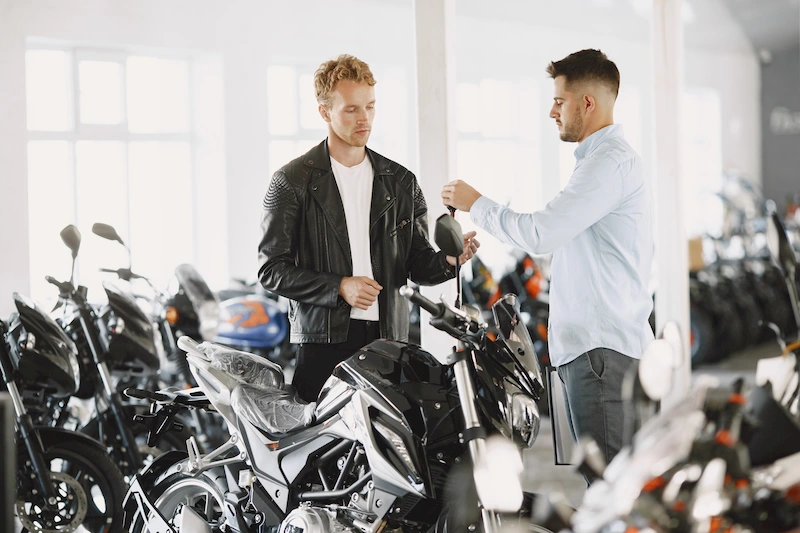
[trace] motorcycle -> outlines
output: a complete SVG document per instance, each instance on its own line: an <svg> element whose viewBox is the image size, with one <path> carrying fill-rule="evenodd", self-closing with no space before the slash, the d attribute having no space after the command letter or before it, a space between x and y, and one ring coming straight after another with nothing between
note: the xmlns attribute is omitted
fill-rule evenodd
<svg viewBox="0 0 800 533"><path fill-rule="evenodd" d="M179 379L177 375L179 363L178 359L182 356L177 347L176 340L166 316L166 296L164 292L157 289L150 279L132 271L132 262L130 249L112 226L102 223L94 223L91 231L96 235L107 240L117 242L125 248L128 254L128 268L113 269L100 267L99 271L116 275L119 280L126 282L129 288L129 293L139 305L153 320L153 327L156 338L155 346L159 356L160 362L159 371L162 379L168 383L172 383ZM135 284L140 281L147 287L147 291L134 290Z"/></svg>
<svg viewBox="0 0 800 533"><path fill-rule="evenodd" d="M15 514L24 531L34 531L46 533L69 533L81 527L91 533L123 533L121 516L117 511L122 504L126 485L122 474L102 445L84 434L59 428L35 425L28 407L39 408L48 401L67 399L78 390L80 375L76 346L44 311L27 298L15 293L13 297L17 311L7 322L0 321L0 374L14 405L17 449Z"/></svg>
<svg viewBox="0 0 800 533"><path fill-rule="evenodd" d="M177 288L168 304L177 336L183 334L193 338L199 338L258 354L282 366L287 373L292 374L296 360L296 345L290 344L288 309L277 297L243 282L240 290L221 290L216 296L210 289L200 274L189 265L181 265L176 270ZM203 306L211 307L214 301L217 307L216 329L201 333L195 323L203 314L210 315L210 311L202 311Z"/></svg>
<svg viewBox="0 0 800 533"><path fill-rule="evenodd" d="M179 265L176 269L176 276L183 287L190 287L191 298L179 289L174 295L158 289L147 277L133 272L130 249L112 226L96 222L92 227L92 232L104 239L120 243L128 252L128 267L120 269L99 268L101 272L111 273L131 285L131 294L153 318L153 328L156 335L155 347L159 353L160 364L159 373L160 381L167 385L182 388L191 387L196 385L186 362L183 352L178 349L173 327L178 321L178 311L173 306L176 299L184 298L190 304L189 312L182 312L182 326L191 328L192 333L213 336L217 330L219 315L217 304L198 272L190 264ZM188 416L191 424L196 430L202 449L208 449L219 446L227 439L223 421L216 415L193 411ZM133 292L134 281L143 281L149 290ZM151 418L145 418L143 411L135 414L136 418L151 424ZM169 438L176 442L176 435L169 434Z"/></svg>
<svg viewBox="0 0 800 533"><path fill-rule="evenodd" d="M466 310L429 300L406 286L400 293L432 314L431 324L456 339L459 347L450 353L434 355L407 343L377 339L337 366L314 404L299 403L285 387L281 367L262 358L210 343L199 344L184 336L178 341L200 386L197 391L128 391L138 397L149 397L159 408L157 412L215 408L227 419L231 437L226 445L203 456L190 444L187 454L173 452L161 457L134 478L125 501L125 524L132 533L193 531L280 532L379 531L398 528L410 532L498 531L503 524L518 522L530 531L547 531L528 522L532 498L528 497L516 514L502 515L483 485L472 482L478 501L474 514L447 506L445 494L450 474L458 464L483 465L487 435L499 432L522 447L530 447L538 436L539 414L536 402L543 389L538 361L514 295L506 295L492 307L498 327L491 336L477 309ZM461 227L439 219L436 242L449 255L460 255L462 244Z"/></svg>
<svg viewBox="0 0 800 533"><path fill-rule="evenodd" d="M147 406L124 403L120 391L129 386L156 384L160 364L152 322L132 297L112 284L104 282L103 287L108 298L108 305L94 306L87 301L87 287L74 285L73 278L62 283L47 275L47 281L59 289L59 301L53 312L64 331L75 343L78 349L81 374L80 387L74 396L84 399L94 398L95 415L80 431L100 441L127 476L134 475L145 463L145 459L159 455L163 450L154 443L145 444L144 440L148 430L146 425L135 422L148 419ZM72 252L73 268L80 247L81 235L76 226L70 225L61 231L62 240ZM158 445L166 449L179 448L192 433L185 426L181 431L167 434Z"/></svg>

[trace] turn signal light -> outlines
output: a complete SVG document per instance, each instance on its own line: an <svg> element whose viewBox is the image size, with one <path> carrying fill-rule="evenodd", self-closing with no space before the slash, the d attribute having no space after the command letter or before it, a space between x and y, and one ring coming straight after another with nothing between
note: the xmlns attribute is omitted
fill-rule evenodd
<svg viewBox="0 0 800 533"><path fill-rule="evenodd" d="M178 310L174 307L171 306L166 309L166 315L165 317L169 324L174 325L176 324L179 318L179 314Z"/></svg>

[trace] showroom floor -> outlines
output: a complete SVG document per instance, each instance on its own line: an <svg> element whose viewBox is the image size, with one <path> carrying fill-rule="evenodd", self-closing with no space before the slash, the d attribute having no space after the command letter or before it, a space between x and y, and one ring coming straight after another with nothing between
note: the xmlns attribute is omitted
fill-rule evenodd
<svg viewBox="0 0 800 533"><path fill-rule="evenodd" d="M539 435L533 447L524 454L525 469L523 483L524 489L538 493L552 493L557 491L563 493L573 507L578 506L582 499L587 485L582 477L573 471L573 467L555 465L554 460L552 440L552 432L549 418L543 418ZM693 377L705 374L718 377L723 385L729 383L739 377L744 377L747 383L753 384L757 361L762 358L780 355L780 350L775 342L768 342L733 354L722 362L705 366L693 372Z"/></svg>

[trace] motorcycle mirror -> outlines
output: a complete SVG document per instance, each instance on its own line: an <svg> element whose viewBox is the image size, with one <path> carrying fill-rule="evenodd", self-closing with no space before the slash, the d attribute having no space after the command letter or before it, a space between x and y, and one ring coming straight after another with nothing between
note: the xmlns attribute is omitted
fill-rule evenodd
<svg viewBox="0 0 800 533"><path fill-rule="evenodd" d="M784 226L776 212L772 212L768 218L766 236L767 234L767 243L771 256L783 273L789 294L796 325L800 328L800 306L798 302L797 286L795 282L795 274L797 263L794 251L789 241Z"/></svg>
<svg viewBox="0 0 800 533"><path fill-rule="evenodd" d="M121 238L116 231L115 228L110 225L102 223L95 223L92 227L92 232L97 235L105 239L115 241L125 245L124 241Z"/></svg>
<svg viewBox="0 0 800 533"><path fill-rule="evenodd" d="M579 438L577 447L575 446L571 460L571 464L577 465L577 470L588 480L592 481L602 478L607 466L605 458L596 441L590 437L585 435Z"/></svg>
<svg viewBox="0 0 800 533"><path fill-rule="evenodd" d="M766 235L768 248L773 259L784 272L787 276L794 273L797 263L795 255L791 245L788 240L784 226L776 212L772 212L768 218Z"/></svg>
<svg viewBox="0 0 800 533"><path fill-rule="evenodd" d="M74 225L70 224L63 229L60 234L62 240L65 244L72 252L72 258L74 259L77 257L81 241L81 235L78 229Z"/></svg>
<svg viewBox="0 0 800 533"><path fill-rule="evenodd" d="M723 494L727 469L727 464L724 459L717 457L709 461L695 487L692 506L692 516L698 520L705 520L723 513L730 508L730 500Z"/></svg>
<svg viewBox="0 0 800 533"><path fill-rule="evenodd" d="M460 224L452 217L448 215L442 215L436 220L435 233L435 241L438 247L448 256L459 257L463 252L463 234Z"/></svg>
<svg viewBox="0 0 800 533"><path fill-rule="evenodd" d="M520 508L523 501L523 494L520 477L524 469L520 451L514 443L500 435L494 435L485 440L484 453L480 454L473 470L473 475L479 500L484 509L504 513L516 513Z"/></svg>
<svg viewBox="0 0 800 533"><path fill-rule="evenodd" d="M681 337L680 329L677 323L673 321L670 321L665 324L661 334L661 338L668 342L672 350L674 358L673 363L673 368L678 368L683 365L684 361L683 352L684 354L683 341Z"/></svg>
<svg viewBox="0 0 800 533"><path fill-rule="evenodd" d="M638 374L641 385L648 397L655 401L660 401L672 389L672 382L675 357L671 344L662 338L650 342L639 363Z"/></svg>

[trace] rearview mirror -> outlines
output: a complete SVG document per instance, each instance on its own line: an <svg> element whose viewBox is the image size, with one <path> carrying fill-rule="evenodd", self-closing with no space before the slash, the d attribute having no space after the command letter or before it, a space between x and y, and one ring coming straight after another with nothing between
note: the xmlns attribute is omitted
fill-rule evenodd
<svg viewBox="0 0 800 533"><path fill-rule="evenodd" d="M667 395L672 387L673 371L675 367L675 357L672 346L668 340L658 339L650 343L641 358L638 370L639 380L644 391L651 400L659 401Z"/></svg>
<svg viewBox="0 0 800 533"><path fill-rule="evenodd" d="M435 241L438 247L448 256L459 257L463 252L463 236L460 224L452 217L446 214L441 216L436 220L435 235Z"/></svg>
<svg viewBox="0 0 800 533"><path fill-rule="evenodd" d="M797 263L795 255L791 245L788 240L784 227L777 213L772 213L769 217L767 223L767 245L773 259L784 272L787 275L794 273Z"/></svg>
<svg viewBox="0 0 800 533"><path fill-rule="evenodd" d="M74 225L70 224L63 229L60 234L62 240L65 244L72 252L72 258L74 259L77 257L81 241L81 235L78 229Z"/></svg>
<svg viewBox="0 0 800 533"><path fill-rule="evenodd" d="M107 224L101 223L95 223L92 227L92 232L97 235L105 239L109 240L116 241L124 245L123 241L116 231L115 228Z"/></svg>

